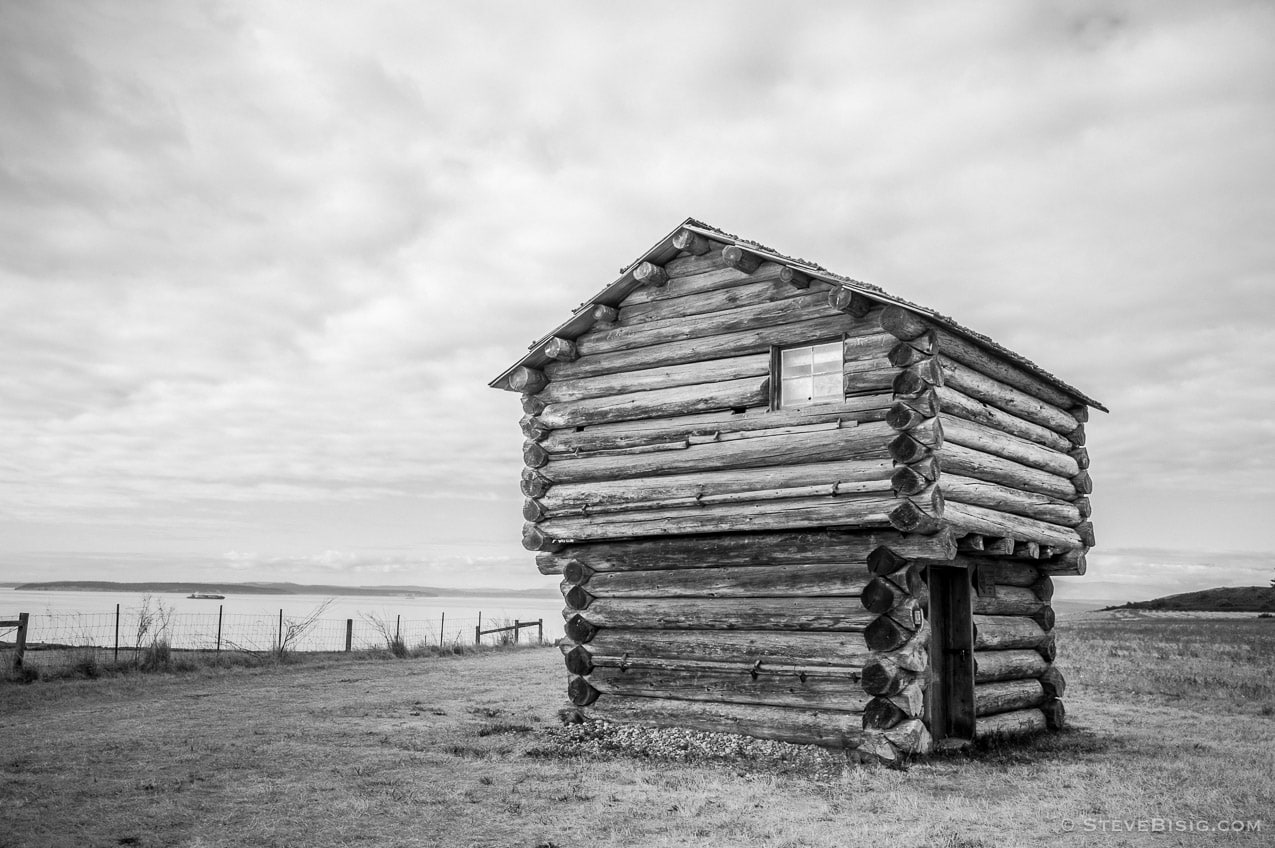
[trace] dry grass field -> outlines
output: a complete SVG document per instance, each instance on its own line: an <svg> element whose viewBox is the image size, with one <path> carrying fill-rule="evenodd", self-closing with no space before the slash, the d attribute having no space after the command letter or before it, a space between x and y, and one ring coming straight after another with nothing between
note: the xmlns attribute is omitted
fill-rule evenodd
<svg viewBox="0 0 1275 848"><path fill-rule="evenodd" d="M1060 663L1068 677L1071 730L1024 743L985 746L974 755L916 761L905 772L846 764L841 756L780 746L722 746L718 755L665 743L655 752L616 741L573 742L556 721L563 685L560 654L551 647L403 660L331 660L261 668L206 669L185 674L0 684L0 846L557 846L807 846L1268 845L1275 841L1275 619L1215 619L1112 613L1064 620L1060 625ZM1151 819L1172 820L1168 827L1261 820L1260 832L1128 832Z"/></svg>

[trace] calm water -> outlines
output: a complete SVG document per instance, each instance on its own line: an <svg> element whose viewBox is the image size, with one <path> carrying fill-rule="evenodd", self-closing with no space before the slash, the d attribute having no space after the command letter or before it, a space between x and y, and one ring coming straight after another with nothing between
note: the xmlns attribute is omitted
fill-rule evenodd
<svg viewBox="0 0 1275 848"><path fill-rule="evenodd" d="M447 643L458 639L472 643L480 615L484 628L543 618L545 640L562 637L562 600L521 597L464 597L276 595L228 594L224 600L189 599L185 594L153 593L147 602L144 594L89 591L21 591L0 587L0 620L26 611L32 617L28 641L109 646L115 643L116 605L120 606L119 642L122 647L148 641L166 613L168 641L175 647L216 647L219 615L222 647L269 651L278 641L282 610L284 632L319 612L315 625L293 639L298 650L343 650L348 619L353 619L353 645L357 648L384 644L383 629L392 637L396 631L410 647L424 641L436 645L441 637ZM536 638L536 629L522 630L522 638ZM150 628L144 626L144 612L152 613ZM0 632L0 640L12 640L12 634Z"/></svg>

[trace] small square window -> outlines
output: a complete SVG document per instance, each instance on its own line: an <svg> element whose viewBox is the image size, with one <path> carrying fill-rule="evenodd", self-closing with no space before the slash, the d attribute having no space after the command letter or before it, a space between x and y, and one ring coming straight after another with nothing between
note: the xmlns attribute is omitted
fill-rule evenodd
<svg viewBox="0 0 1275 848"><path fill-rule="evenodd" d="M790 409L826 403L841 403L844 399L842 341L836 341L821 344L781 349L774 360L778 373L774 375L780 387L774 407Z"/></svg>

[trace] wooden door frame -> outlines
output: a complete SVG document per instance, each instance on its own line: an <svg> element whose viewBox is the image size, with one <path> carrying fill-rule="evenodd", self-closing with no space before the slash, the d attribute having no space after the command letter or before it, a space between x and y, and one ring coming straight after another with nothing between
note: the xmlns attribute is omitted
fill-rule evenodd
<svg viewBox="0 0 1275 848"><path fill-rule="evenodd" d="M971 572L964 568L931 564L927 572L931 633L930 656L930 677L926 700L928 725L935 743L947 739L973 740L975 731L974 675L972 600Z"/></svg>

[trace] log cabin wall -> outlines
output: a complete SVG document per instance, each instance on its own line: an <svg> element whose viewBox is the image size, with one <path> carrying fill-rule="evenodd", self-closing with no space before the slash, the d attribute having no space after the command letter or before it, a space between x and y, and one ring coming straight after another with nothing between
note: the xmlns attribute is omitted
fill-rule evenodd
<svg viewBox="0 0 1275 848"><path fill-rule="evenodd" d="M1057 652L1053 634L1054 614L1051 605L1053 586L1051 577L1029 562L960 556L959 561L976 576L977 597L974 603L974 643L976 732L980 735L1059 729L1063 725L1065 680L1053 664Z"/></svg>

